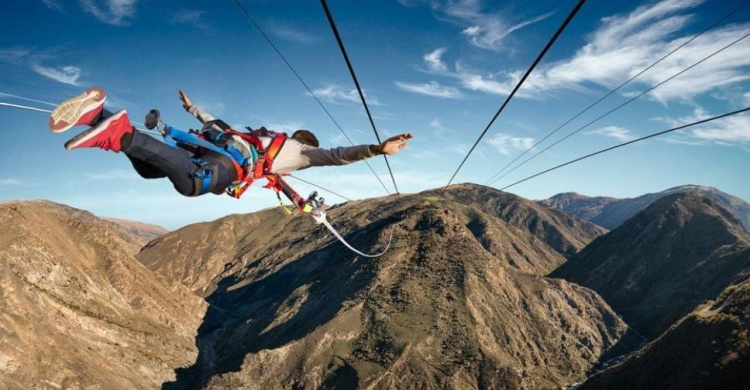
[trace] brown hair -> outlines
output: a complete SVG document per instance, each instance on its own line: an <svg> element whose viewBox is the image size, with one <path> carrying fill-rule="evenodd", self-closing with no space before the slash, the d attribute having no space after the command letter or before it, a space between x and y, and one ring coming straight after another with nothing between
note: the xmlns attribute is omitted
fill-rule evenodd
<svg viewBox="0 0 750 390"><path fill-rule="evenodd" d="M319 147L319 142L315 135L311 131L307 130L302 130L302 129L294 132L291 138L303 144L315 147Z"/></svg>

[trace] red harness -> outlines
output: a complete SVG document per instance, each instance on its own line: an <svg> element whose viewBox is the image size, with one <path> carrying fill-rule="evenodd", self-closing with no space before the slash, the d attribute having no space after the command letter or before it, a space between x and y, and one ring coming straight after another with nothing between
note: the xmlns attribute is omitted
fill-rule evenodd
<svg viewBox="0 0 750 390"><path fill-rule="evenodd" d="M238 176L239 180L229 187L227 191L229 195L239 199L255 180L265 178L269 181L264 187L278 192L283 190L283 183L278 174L272 174L273 162L286 140L287 136L283 133L276 134L273 138L267 149L263 147L260 137L247 133L238 132L234 130L229 129L224 131L229 134L238 136L252 145L258 153L258 157L253 166L248 169L244 169L240 168L242 172Z"/></svg>

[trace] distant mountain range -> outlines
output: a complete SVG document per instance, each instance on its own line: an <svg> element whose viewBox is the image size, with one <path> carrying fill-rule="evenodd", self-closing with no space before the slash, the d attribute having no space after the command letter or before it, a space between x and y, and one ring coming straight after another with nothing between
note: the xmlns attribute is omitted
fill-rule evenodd
<svg viewBox="0 0 750 390"><path fill-rule="evenodd" d="M747 383L750 364L750 236L737 219L745 206L719 191L675 191L657 196L608 232L605 228L556 208L570 207L574 197L558 196L555 208L479 185L464 184L422 193L349 202L328 209L329 218L351 244L368 252L378 251L393 234L392 248L381 258L367 259L352 253L307 217L288 217L277 209L234 215L169 232L132 222L105 220L87 212L48 202L0 203L0 389L52 388L161 389L317 388L524 389L551 388L740 388ZM591 197L593 206L576 206L579 215L593 221L624 200Z"/></svg>
<svg viewBox="0 0 750 390"><path fill-rule="evenodd" d="M746 229L750 229L750 204L739 198L728 194L712 187L692 185L686 185L669 189L661 192L648 194L633 198L619 199L611 197L591 197L578 194L574 192L562 193L539 202L547 206L562 210L611 230L617 227L647 207L655 201L665 196L677 193L693 192L709 196L715 200L724 208L734 215L743 225Z"/></svg>

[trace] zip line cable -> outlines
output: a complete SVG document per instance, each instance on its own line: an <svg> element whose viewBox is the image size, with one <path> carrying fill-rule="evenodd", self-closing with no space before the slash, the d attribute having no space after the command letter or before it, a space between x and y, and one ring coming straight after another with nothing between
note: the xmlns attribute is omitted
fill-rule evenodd
<svg viewBox="0 0 750 390"><path fill-rule="evenodd" d="M49 110L32 107L3 102L0 102L0 106L3 106L31 111L45 113L50 113L53 111Z"/></svg>
<svg viewBox="0 0 750 390"><path fill-rule="evenodd" d="M27 106L10 103L4 102L0 102L0 106L3 106L11 108L21 109L34 112L47 113L47 114L52 113L52 110L43 109ZM155 131L145 129L133 126L134 128L144 133L151 135L158 136L157 138L161 138L161 134ZM22 97L3 93L0 93L7 96L12 96L19 99L26 100L33 100L26 98ZM136 122L131 123L138 124L143 125L143 124Z"/></svg>
<svg viewBox="0 0 750 390"><path fill-rule="evenodd" d="M365 110L371 126L375 134L377 140L380 145L382 142L371 114L361 87L345 48L344 44L334 21L326 0L321 0L321 4L324 10L331 28L334 34L349 71L353 80ZM383 154L384 159L394 186L396 194L400 194L387 156Z"/></svg>
<svg viewBox="0 0 750 390"><path fill-rule="evenodd" d="M322 102L313 91L287 59L270 38L255 20L244 6L240 0L234 0L235 4L239 7L241 11L249 22L253 25L265 40L277 54L307 91L314 99L325 113L351 145L356 145L353 141L343 129L336 119L332 115ZM388 195L390 192L368 161L363 161L368 167L386 192Z"/></svg>
<svg viewBox="0 0 750 390"><path fill-rule="evenodd" d="M749 33L736 40L707 56L697 62L644 91L582 126L557 141L531 156L502 175L492 181L489 185L493 184L519 168L543 153L548 150L564 141L589 126L650 92L709 59L732 46L747 38L750 34Z"/></svg>
<svg viewBox="0 0 750 390"><path fill-rule="evenodd" d="M534 69L541 61L545 55L575 16L583 5L586 0L579 0L579 1L543 49L511 92L485 128L451 177L449 181L443 189L443 192L450 185L471 154L513 97Z"/></svg>
<svg viewBox="0 0 750 390"><path fill-rule="evenodd" d="M46 113L48 114L52 112L51 110L42 109L33 107L26 106L3 102L0 102L0 106L4 106L12 108L21 109L34 112ZM348 201L353 201L349 198L331 190L313 183L301 178L297 177L293 175L288 175L297 180L305 183L312 186L335 195ZM147 130L139 128L135 128L140 131L148 134L149 135L154 136L157 134L162 135L154 131ZM0 94L24 100L34 100L18 96L4 93L0 92Z"/></svg>
<svg viewBox="0 0 750 390"><path fill-rule="evenodd" d="M709 122L727 117L745 112L750 111L750 106L742 109L730 112L694 122L672 128L645 136L594 152L545 170L513 183L500 189L502 191L547 173L582 160L625 146L648 139L663 135L672 132L684 129L693 126Z"/></svg>
<svg viewBox="0 0 750 390"><path fill-rule="evenodd" d="M0 96L5 96L22 100L38 103L43 104L49 106L55 107L58 105L53 103L52 103L21 96L16 95L0 91Z"/></svg>
<svg viewBox="0 0 750 390"><path fill-rule="evenodd" d="M328 192L334 195L344 199L348 201L352 201L352 199L326 188L313 183L299 177L290 174L289 177L307 184L317 188L324 191Z"/></svg>
<svg viewBox="0 0 750 390"><path fill-rule="evenodd" d="M503 167L490 178L486 183L488 185L492 183L495 178L529 152L547 139L561 129L619 90L667 58L705 33L711 30L746 6L750 1L746 1L709 26L692 37L662 57L658 60L642 70L603 96L556 128L542 138L533 145L525 150L518 156L509 163Z"/></svg>

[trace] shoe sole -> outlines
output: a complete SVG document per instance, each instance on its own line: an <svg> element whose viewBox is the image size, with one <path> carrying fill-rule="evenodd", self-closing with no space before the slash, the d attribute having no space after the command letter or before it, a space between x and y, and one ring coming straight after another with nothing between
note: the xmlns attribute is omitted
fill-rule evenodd
<svg viewBox="0 0 750 390"><path fill-rule="evenodd" d="M58 133L63 132L77 125L79 119L93 110L103 105L106 100L107 96L105 91L98 87L92 87L80 95L65 101L56 107L50 115L49 126L53 132Z"/></svg>
<svg viewBox="0 0 750 390"><path fill-rule="evenodd" d="M76 136L65 143L65 147L68 151L74 149L83 143L98 135L103 131L107 129L111 122L116 120L120 118L121 116L126 114L126 110L121 110L105 120L99 123L97 126L87 130Z"/></svg>

